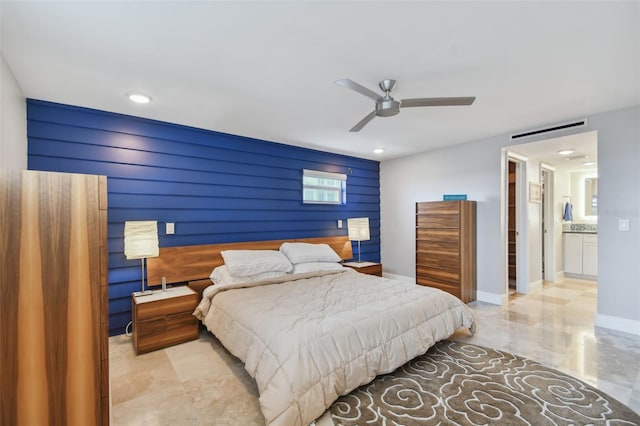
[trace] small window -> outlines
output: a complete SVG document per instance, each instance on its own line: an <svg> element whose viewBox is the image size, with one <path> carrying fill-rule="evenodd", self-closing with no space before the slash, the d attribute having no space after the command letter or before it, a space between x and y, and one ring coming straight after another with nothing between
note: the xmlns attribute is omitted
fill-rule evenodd
<svg viewBox="0 0 640 426"><path fill-rule="evenodd" d="M328 204L346 204L346 175L342 174L304 169L303 172L303 203Z"/></svg>

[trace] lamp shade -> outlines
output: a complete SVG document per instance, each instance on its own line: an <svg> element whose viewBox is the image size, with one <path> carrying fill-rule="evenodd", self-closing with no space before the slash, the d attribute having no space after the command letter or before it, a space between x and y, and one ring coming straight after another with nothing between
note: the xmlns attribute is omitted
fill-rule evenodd
<svg viewBox="0 0 640 426"><path fill-rule="evenodd" d="M151 257L157 257L159 254L159 247L157 227L157 221L126 221L124 231L124 251L127 259L139 259Z"/></svg>
<svg viewBox="0 0 640 426"><path fill-rule="evenodd" d="M370 240L369 217L365 217L363 218L353 218L347 219L348 236L349 240L354 241L366 241Z"/></svg>

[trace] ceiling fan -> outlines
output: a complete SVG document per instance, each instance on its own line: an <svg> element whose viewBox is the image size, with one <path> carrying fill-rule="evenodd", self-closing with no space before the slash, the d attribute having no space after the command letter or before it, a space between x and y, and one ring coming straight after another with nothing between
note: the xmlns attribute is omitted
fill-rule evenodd
<svg viewBox="0 0 640 426"><path fill-rule="evenodd" d="M382 96L371 90L349 79L342 79L334 82L339 85L355 91L375 100L375 109L356 124L349 132L358 132L376 116L387 117L396 115L400 112L400 108L413 107L440 106L459 106L470 105L475 101L475 97L449 97L404 99L397 102L390 94L396 85L396 80L386 79L379 83L379 88L386 93Z"/></svg>

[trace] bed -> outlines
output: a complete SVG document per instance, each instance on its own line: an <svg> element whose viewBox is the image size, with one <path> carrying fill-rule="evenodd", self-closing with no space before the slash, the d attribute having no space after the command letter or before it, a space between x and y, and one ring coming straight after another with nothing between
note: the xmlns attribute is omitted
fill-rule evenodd
<svg viewBox="0 0 640 426"><path fill-rule="evenodd" d="M400 280L393 280L359 273L349 268L338 268L330 270L314 270L298 273L289 273L276 277L211 286L204 290L202 300L194 313L230 352L245 363L245 368L256 381L260 395L260 406L268 425L307 425L322 415L338 397L372 380L377 375L391 372L411 359L422 354L435 343L450 336L457 328L465 327L474 332L475 322L471 310L457 298L439 290ZM332 244L343 260L352 258L350 244L346 238ZM243 248L275 249L282 241L239 246ZM224 252L228 247L213 246L212 251ZM217 258L215 267L223 264Z"/></svg>

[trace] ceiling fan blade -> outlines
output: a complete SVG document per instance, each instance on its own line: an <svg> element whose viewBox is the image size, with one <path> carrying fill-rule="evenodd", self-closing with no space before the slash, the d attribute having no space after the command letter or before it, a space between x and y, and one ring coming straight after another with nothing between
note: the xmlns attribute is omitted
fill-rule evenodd
<svg viewBox="0 0 640 426"><path fill-rule="evenodd" d="M382 96L363 86L349 79L342 79L334 82L337 84L357 92L371 98L376 101L382 98Z"/></svg>
<svg viewBox="0 0 640 426"><path fill-rule="evenodd" d="M351 127L350 132L358 132L376 116L376 111L374 110L360 121L352 128Z"/></svg>
<svg viewBox="0 0 640 426"><path fill-rule="evenodd" d="M402 99L400 107L416 107L439 106L460 106L471 105L475 101L476 97L444 97L440 98L426 98Z"/></svg>

